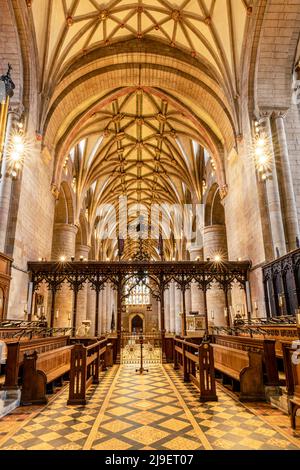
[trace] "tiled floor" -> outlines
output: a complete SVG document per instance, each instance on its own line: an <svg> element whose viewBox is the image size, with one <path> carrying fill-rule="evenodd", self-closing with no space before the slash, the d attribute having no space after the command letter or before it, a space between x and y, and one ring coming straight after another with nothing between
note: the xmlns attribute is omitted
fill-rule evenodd
<svg viewBox="0 0 300 470"><path fill-rule="evenodd" d="M148 374L141 375L135 373L135 369L129 366L114 367L102 376L101 385L90 387L87 406L66 407L68 390L64 389L47 407L29 410L21 421L16 421L16 413L0 421L0 449L50 449L137 450L209 450L213 449L224 450L250 449L261 450L300 450L300 436L289 430L289 424L282 413L264 404L252 404L251 409L241 404L221 387L218 387L219 402L202 404L198 400L198 390L191 384L184 384L181 375L170 366L152 365ZM6 423L7 427L1 428L2 423ZM15 423L10 428L8 422Z"/></svg>

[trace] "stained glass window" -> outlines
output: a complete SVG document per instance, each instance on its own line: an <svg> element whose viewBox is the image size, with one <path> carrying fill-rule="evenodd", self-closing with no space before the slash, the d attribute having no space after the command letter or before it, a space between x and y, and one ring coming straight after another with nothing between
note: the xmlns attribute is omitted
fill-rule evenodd
<svg viewBox="0 0 300 470"><path fill-rule="evenodd" d="M150 290L148 286L148 280L146 279L143 283L137 278L129 278L125 288L126 300L125 299L126 305L150 305Z"/></svg>

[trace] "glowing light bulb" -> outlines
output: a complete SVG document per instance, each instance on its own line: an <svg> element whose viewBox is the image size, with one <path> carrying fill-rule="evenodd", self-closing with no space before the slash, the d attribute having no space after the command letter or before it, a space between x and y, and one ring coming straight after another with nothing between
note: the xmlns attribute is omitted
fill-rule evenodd
<svg viewBox="0 0 300 470"><path fill-rule="evenodd" d="M14 150L21 154L24 152L24 145L22 142L20 143L15 144L14 148L16 149Z"/></svg>
<svg viewBox="0 0 300 470"><path fill-rule="evenodd" d="M16 134L13 138L14 144L22 144L22 137L20 135Z"/></svg>
<svg viewBox="0 0 300 470"><path fill-rule="evenodd" d="M217 254L219 255L215 255L214 260L216 262L221 262L222 258L221 255Z"/></svg>
<svg viewBox="0 0 300 470"><path fill-rule="evenodd" d="M265 140L263 138L259 138L257 142L257 144L258 146L263 147L265 144Z"/></svg>
<svg viewBox="0 0 300 470"><path fill-rule="evenodd" d="M66 260L66 258L63 254L60 258L61 263L62 262L65 262Z"/></svg>
<svg viewBox="0 0 300 470"><path fill-rule="evenodd" d="M268 160L267 156L264 154L263 154L259 156L259 163L260 165L264 165L267 164Z"/></svg>
<svg viewBox="0 0 300 470"><path fill-rule="evenodd" d="M263 148L259 147L258 146L255 150L255 154L258 156L261 156L263 153Z"/></svg>
<svg viewBox="0 0 300 470"><path fill-rule="evenodd" d="M20 160L20 153L16 151L13 151L11 154L11 159L16 162Z"/></svg>

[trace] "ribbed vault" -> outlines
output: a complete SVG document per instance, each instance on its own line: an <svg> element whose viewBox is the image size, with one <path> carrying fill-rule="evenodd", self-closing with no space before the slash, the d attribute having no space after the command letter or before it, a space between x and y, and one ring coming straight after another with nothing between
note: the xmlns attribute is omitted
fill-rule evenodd
<svg viewBox="0 0 300 470"><path fill-rule="evenodd" d="M129 225L136 219L136 208L144 208L149 215L154 204L162 206L162 211L168 216L168 206L176 204L181 207L184 203L198 204L202 203L204 166L204 149L200 144L201 138L194 126L167 101L140 88L136 88L114 100L96 113L81 128L74 145L64 163L63 177L72 174L72 185L76 195L77 221L83 208L86 216L97 234L103 233L106 223L114 229L113 210L102 209L104 205L112 204L118 216L119 198L126 198L126 206L133 209L128 218ZM126 244L126 252L131 256L136 244L132 241ZM164 234L167 229L161 221L161 230ZM175 233L175 238L181 239L181 233ZM153 257L153 243L147 243L148 248L152 247ZM171 229L176 232L176 226Z"/></svg>

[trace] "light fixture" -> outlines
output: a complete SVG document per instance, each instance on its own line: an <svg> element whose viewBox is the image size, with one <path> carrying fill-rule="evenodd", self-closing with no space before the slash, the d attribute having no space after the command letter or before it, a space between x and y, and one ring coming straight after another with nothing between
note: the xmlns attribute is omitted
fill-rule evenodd
<svg viewBox="0 0 300 470"><path fill-rule="evenodd" d="M220 254L217 254L216 256L215 254L214 261L218 263L222 261L222 258Z"/></svg>
<svg viewBox="0 0 300 470"><path fill-rule="evenodd" d="M266 181L271 173L271 162L272 160L267 143L267 140L265 134L265 130L263 127L263 123L255 120L254 125L254 130L255 136L253 142L253 150L254 158L256 169L262 181Z"/></svg>
<svg viewBox="0 0 300 470"><path fill-rule="evenodd" d="M65 262L66 260L66 256L62 255L61 257L60 255L60 260L61 262Z"/></svg>

